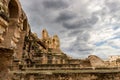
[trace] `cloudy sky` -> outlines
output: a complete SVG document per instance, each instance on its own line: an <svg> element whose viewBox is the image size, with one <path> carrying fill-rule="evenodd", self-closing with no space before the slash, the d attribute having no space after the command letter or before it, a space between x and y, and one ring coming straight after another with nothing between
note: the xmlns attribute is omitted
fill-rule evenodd
<svg viewBox="0 0 120 80"><path fill-rule="evenodd" d="M25 12L28 17L30 25L31 25L32 31L37 33L39 37L40 35L41 37L41 30L44 28L46 28L50 34L51 35L56 34L60 37L61 43L61 47L64 52L70 56L74 57L75 58L84 58L92 54L96 55L102 58L106 58L111 55L119 55L120 53L120 0L28 0L20 0L20 1Z"/></svg>

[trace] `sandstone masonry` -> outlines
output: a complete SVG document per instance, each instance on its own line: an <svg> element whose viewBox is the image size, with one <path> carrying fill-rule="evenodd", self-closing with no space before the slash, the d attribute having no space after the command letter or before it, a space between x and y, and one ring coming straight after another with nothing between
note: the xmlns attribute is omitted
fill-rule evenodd
<svg viewBox="0 0 120 80"><path fill-rule="evenodd" d="M105 61L94 55L87 56L89 57L85 59L74 59L67 56L60 48L60 40L58 36L56 35L50 36L45 28L41 33L42 38L37 37L36 33L32 33L28 21L27 17L21 7L19 0L0 0L0 80L120 80L120 59L116 59L111 61Z"/></svg>

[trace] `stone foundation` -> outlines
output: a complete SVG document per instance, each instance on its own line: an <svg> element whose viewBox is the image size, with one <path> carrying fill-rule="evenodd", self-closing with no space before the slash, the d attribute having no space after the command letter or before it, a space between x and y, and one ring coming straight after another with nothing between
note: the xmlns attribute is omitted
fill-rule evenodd
<svg viewBox="0 0 120 80"><path fill-rule="evenodd" d="M22 75L20 76L19 74L18 78L14 79L17 80L120 80L120 73L101 73L103 74L95 73L91 73L83 74L77 73L75 74L69 73L65 74L51 74L53 75L48 74L44 75L46 74L32 74Z"/></svg>

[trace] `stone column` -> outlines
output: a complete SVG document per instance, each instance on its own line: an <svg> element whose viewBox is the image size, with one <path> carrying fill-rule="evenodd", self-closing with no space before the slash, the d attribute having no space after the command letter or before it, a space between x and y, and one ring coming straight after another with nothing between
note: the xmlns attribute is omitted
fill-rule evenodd
<svg viewBox="0 0 120 80"><path fill-rule="evenodd" d="M10 71L9 66L10 66L12 61L12 57L13 51L12 50L4 49L0 49L0 80L7 80L11 77L9 71Z"/></svg>
<svg viewBox="0 0 120 80"><path fill-rule="evenodd" d="M31 75L30 78L30 80L34 80L34 75Z"/></svg>
<svg viewBox="0 0 120 80"><path fill-rule="evenodd" d="M48 59L46 54L43 54L42 60L42 64L47 64L48 60Z"/></svg>
<svg viewBox="0 0 120 80"><path fill-rule="evenodd" d="M52 64L56 64L56 59L54 55L52 59Z"/></svg>

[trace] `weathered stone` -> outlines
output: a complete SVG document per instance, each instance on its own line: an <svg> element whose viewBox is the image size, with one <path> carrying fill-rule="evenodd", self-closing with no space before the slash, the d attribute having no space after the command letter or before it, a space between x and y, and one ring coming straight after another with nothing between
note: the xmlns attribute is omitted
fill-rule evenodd
<svg viewBox="0 0 120 80"><path fill-rule="evenodd" d="M48 39L49 37L48 33L46 29L43 29L42 34L42 39Z"/></svg>
<svg viewBox="0 0 120 80"><path fill-rule="evenodd" d="M120 72L119 68L120 66L120 62L119 60L111 61L104 61L98 57L93 55L91 55L86 59L75 59L68 57L65 53L64 54L60 48L60 41L59 36L55 35L51 37L46 29L42 30L42 38L38 38L36 33L32 33L26 16L24 12L21 8L20 4L18 0L0 0L0 50L0 80L120 80ZM111 68L110 64L111 65L113 66Z"/></svg>
<svg viewBox="0 0 120 80"><path fill-rule="evenodd" d="M88 58L93 68L94 67L105 67L104 61L98 57L94 55L90 55Z"/></svg>

